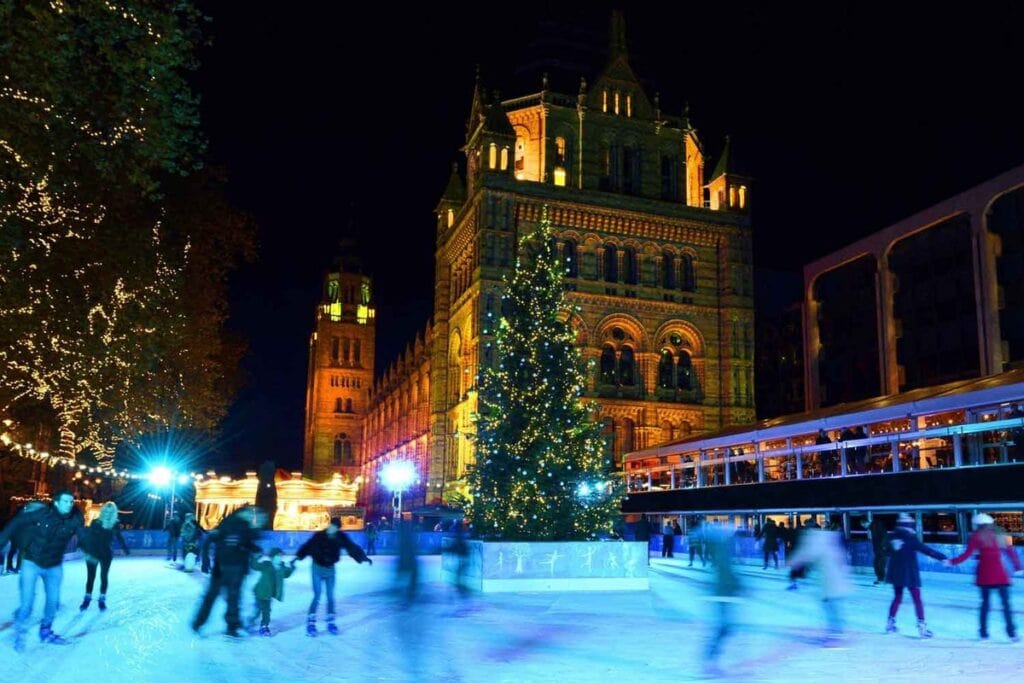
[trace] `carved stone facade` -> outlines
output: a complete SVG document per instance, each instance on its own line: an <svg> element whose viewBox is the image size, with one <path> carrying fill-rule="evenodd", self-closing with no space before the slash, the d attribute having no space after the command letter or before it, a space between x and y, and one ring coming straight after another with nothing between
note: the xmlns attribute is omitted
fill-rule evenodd
<svg viewBox="0 0 1024 683"><path fill-rule="evenodd" d="M648 98L629 65L621 19L614 19L608 65L589 89L583 80L577 95L550 92L545 78L539 93L507 100L488 97L477 78L467 130L465 185L456 167L437 209L433 322L375 387L370 398L361 461L365 487L361 499L380 515L386 496L375 489L380 465L394 458L414 459L422 480L403 505L448 501L465 492L461 481L472 460L477 377L481 366L491 363L504 279L513 270L520 241L536 227L546 206L566 264L569 314L589 367L588 394L598 405L607 440L618 461L624 453L697 432L753 421L754 328L749 179L730 171L728 141L709 181L704 178L705 155L688 115L668 116Z"/></svg>

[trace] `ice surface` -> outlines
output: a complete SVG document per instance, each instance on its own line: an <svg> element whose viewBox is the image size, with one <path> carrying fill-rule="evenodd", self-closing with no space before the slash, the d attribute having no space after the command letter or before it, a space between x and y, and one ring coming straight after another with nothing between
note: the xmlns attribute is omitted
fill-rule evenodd
<svg viewBox="0 0 1024 683"><path fill-rule="evenodd" d="M514 594L474 596L464 600L439 581L439 557L421 557L422 582L417 600L409 605L393 587L395 559L379 557L371 567L345 560L338 567L337 608L341 636L326 635L321 604L320 637L307 638L304 625L311 592L308 559L286 583L284 603L273 603L272 637L230 642L224 637L223 600L216 607L200 639L187 628L206 583L206 576L169 569L161 559L134 557L113 559L107 613L99 614L95 601L84 615L78 612L86 575L82 561L65 562L62 603L54 628L73 642L68 646L40 645L36 633L43 605L40 584L25 653L15 654L10 616L18 603L17 576L0 577L0 681L174 682L211 681L452 681L569 683L576 681L679 681L704 679L702 658L715 608L706 598L709 570L685 567L685 561L652 559L650 592ZM849 634L840 649L820 646L824 617L813 575L795 592L786 592L786 571L747 566L740 569L746 590L745 599L735 607L739 628L726 642L720 664L726 680L789 681L1001 681L1017 679L1024 670L1024 644L1008 642L997 596L989 618L990 642L977 640L979 594L968 576L925 573L923 591L927 620L936 638L917 639L912 601L906 595L898 617L899 634L883 634L891 587L871 585L874 576L856 575L856 591L843 604ZM1013 589L1017 627L1024 626L1024 594ZM243 591L243 616L252 612L251 575Z"/></svg>

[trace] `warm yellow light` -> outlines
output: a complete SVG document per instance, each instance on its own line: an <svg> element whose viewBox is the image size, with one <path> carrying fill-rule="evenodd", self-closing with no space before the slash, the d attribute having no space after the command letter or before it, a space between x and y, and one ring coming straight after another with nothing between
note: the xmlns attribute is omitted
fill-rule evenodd
<svg viewBox="0 0 1024 683"><path fill-rule="evenodd" d="M556 186L560 186L564 187L566 184L566 172L564 168L560 167L556 167L554 170L554 183Z"/></svg>

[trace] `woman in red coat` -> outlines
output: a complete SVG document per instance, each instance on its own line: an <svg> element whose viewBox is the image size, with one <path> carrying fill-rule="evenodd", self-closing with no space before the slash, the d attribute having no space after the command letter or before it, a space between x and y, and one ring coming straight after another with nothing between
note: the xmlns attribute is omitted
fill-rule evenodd
<svg viewBox="0 0 1024 683"><path fill-rule="evenodd" d="M1013 548L1006 543L1005 538L996 532L993 518L985 513L975 514L972 521L976 529L971 536L966 551L949 561L950 566L960 564L977 553L979 560L976 572L976 582L982 593L980 616L980 636L983 640L988 638L987 622L988 618L990 593L994 588L998 591L1002 604L1007 633L1013 642L1018 642L1009 601L1009 592L1010 578L1002 562L1001 556L1005 553L1009 558L1018 572L1022 571L1022 564Z"/></svg>

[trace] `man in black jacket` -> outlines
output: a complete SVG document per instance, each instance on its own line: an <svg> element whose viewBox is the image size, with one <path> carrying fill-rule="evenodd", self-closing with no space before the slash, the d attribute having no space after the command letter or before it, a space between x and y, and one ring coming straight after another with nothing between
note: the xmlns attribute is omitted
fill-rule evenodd
<svg viewBox="0 0 1024 683"><path fill-rule="evenodd" d="M63 555L72 536L81 534L84 527L83 514L75 507L72 493L63 489L56 493L51 504L29 504L23 513L14 518L0 534L0 548L13 537L20 537L24 539L21 551L23 558L19 579L20 605L15 617L15 649L20 652L24 649L28 620L33 607L37 579L42 579L45 593L44 613L39 632L41 642L55 644L67 644L67 640L52 631L52 623L59 606Z"/></svg>
<svg viewBox="0 0 1024 683"><path fill-rule="evenodd" d="M242 636L239 609L241 587L248 572L251 554L262 551L256 543L259 537L259 530L266 524L266 515L261 509L246 505L225 518L216 528L207 534L202 544L202 568L204 572L210 571L208 555L211 542L216 548L210 582L199 609L192 623L192 628L197 634L208 618L213 605L222 589L226 591L227 609L225 616L228 636L238 637Z"/></svg>
<svg viewBox="0 0 1024 683"><path fill-rule="evenodd" d="M340 552L343 547L348 554L359 563L367 562L372 566L372 561L366 555L364 551L340 530L341 524L340 518L334 517L326 528L313 534L299 549L291 564L308 556L312 558L311 573L314 595L307 614L307 636L317 636L316 615L323 583L326 589L327 627L329 634L338 635L338 630L334 622L335 616L334 590L335 586L335 565L340 559Z"/></svg>

